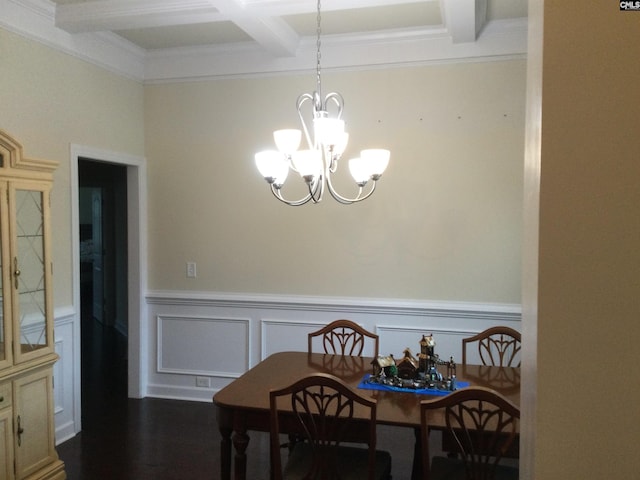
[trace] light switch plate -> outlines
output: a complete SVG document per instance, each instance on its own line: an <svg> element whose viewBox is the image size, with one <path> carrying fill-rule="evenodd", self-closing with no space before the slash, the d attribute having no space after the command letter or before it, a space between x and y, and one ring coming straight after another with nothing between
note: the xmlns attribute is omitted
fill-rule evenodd
<svg viewBox="0 0 640 480"><path fill-rule="evenodd" d="M196 278L197 274L196 267L196 263L194 262L187 262L186 265L186 274L187 278Z"/></svg>

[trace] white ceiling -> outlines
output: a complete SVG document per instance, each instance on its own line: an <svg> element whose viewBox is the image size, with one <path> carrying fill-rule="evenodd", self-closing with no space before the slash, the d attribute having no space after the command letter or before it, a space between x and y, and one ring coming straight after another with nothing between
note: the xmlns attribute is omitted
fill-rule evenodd
<svg viewBox="0 0 640 480"><path fill-rule="evenodd" d="M313 69L316 63L317 0L0 0L0 23L13 30L29 35L124 74L148 82L181 79L280 73ZM526 30L527 0L323 0L321 11L322 68L365 68L434 62L463 61L520 56L526 54Z"/></svg>

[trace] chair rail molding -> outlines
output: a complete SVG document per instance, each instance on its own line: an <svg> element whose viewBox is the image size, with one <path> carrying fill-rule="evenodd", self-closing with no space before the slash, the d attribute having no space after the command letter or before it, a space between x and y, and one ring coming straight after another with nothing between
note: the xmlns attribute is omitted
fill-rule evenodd
<svg viewBox="0 0 640 480"><path fill-rule="evenodd" d="M521 314L521 306L517 304L454 302L419 300L305 296L299 296L268 294L180 291L149 291L146 296L148 305L178 305L198 307L237 308L268 310L291 310L300 311L395 315L408 316L424 316L446 318L466 318L480 320L492 320L504 322L520 322Z"/></svg>

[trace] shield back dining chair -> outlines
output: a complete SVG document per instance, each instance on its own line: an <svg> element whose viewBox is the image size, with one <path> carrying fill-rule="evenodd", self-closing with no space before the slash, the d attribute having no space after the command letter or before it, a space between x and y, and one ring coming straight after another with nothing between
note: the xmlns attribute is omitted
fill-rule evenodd
<svg viewBox="0 0 640 480"><path fill-rule="evenodd" d="M376 400L360 394L335 376L325 373L315 373L304 377L285 387L270 391L271 430L270 428L272 479L277 480L319 479L334 480L391 480L391 454L376 449ZM305 438L305 442L298 442L290 452L283 454L280 448L280 433L288 433L282 429L295 430ZM287 455L284 470L282 458Z"/></svg>
<svg viewBox="0 0 640 480"><path fill-rule="evenodd" d="M518 407L494 390L482 387L469 387L451 393L435 400L426 400L421 402L421 432L423 480L518 480L518 467L500 464L504 457L508 456L518 441L518 426L520 411ZM431 459L429 444L430 418L435 415L443 415L446 427L442 432L449 434L455 441L458 456L435 456Z"/></svg>
<svg viewBox="0 0 640 480"><path fill-rule="evenodd" d="M478 353L481 361L483 365L520 367L521 333L507 326L497 326L490 328L471 337L462 340L462 363L467 364L467 348L470 348L472 343L477 343Z"/></svg>
<svg viewBox="0 0 640 480"><path fill-rule="evenodd" d="M318 330L308 334L308 353L313 352L314 340L317 336L325 353L330 354L340 355L361 356L365 348L365 341L371 341L373 344L373 354L374 358L378 356L379 346L379 336L373 333L368 331L353 321L345 319L335 320Z"/></svg>

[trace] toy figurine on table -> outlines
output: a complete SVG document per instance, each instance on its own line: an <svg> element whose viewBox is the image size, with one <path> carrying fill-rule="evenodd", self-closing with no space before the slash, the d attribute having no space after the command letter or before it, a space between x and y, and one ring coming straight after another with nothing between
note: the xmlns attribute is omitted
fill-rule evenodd
<svg viewBox="0 0 640 480"><path fill-rule="evenodd" d="M420 343L420 353L416 360L408 346L404 351L403 357L399 362L395 361L393 355L376 357L372 362L373 373L367 381L371 383L414 389L428 389L452 391L457 389L456 378L456 364L451 356L449 361L442 361L435 352L435 341L430 333L429 337L424 334ZM446 366L446 376L438 370L438 366Z"/></svg>

